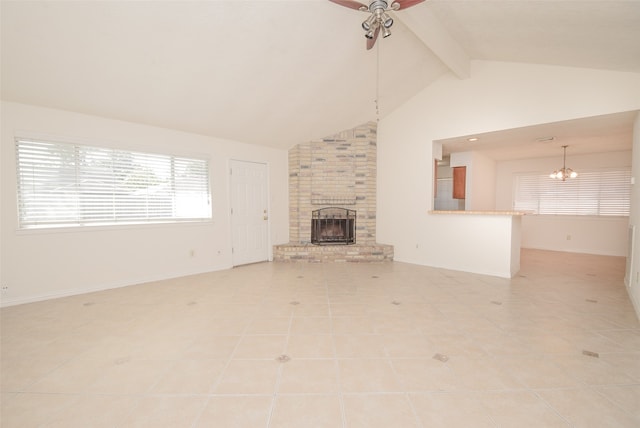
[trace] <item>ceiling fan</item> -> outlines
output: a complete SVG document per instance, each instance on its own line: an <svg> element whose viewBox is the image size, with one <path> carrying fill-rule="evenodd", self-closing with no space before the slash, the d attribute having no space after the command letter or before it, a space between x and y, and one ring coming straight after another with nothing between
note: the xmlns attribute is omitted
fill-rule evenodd
<svg viewBox="0 0 640 428"><path fill-rule="evenodd" d="M371 0L368 6L355 0L328 0L339 5L364 12L370 12L371 15L362 23L362 27L365 31L365 36L367 39L367 50L370 50L374 45L381 30L384 38L391 35L390 27L393 25L393 20L387 12L391 10L395 11L408 8L426 0Z"/></svg>

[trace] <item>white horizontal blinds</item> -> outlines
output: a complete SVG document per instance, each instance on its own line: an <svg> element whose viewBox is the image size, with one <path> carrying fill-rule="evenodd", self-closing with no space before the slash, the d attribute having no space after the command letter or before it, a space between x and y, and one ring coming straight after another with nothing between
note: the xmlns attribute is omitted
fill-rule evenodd
<svg viewBox="0 0 640 428"><path fill-rule="evenodd" d="M19 141L17 145L18 205L20 222L22 226L28 226L46 223L65 224L74 223L77 218L78 200L76 158L76 151L74 146L30 141Z"/></svg>
<svg viewBox="0 0 640 428"><path fill-rule="evenodd" d="M206 161L193 159L181 158L173 158L173 170L175 202L175 216L181 218L191 218L189 217L204 218L210 216L209 182L208 177L208 165Z"/></svg>
<svg viewBox="0 0 640 428"><path fill-rule="evenodd" d="M17 144L20 217L21 227L133 223L205 219L211 217L209 194L208 162L203 159L178 158L170 155L152 154L60 143L18 140Z"/></svg>
<svg viewBox="0 0 640 428"><path fill-rule="evenodd" d="M631 200L631 168L624 171L601 171L601 181L608 184L600 187L600 208L599 206L600 215L608 215L627 216L630 214Z"/></svg>
<svg viewBox="0 0 640 428"><path fill-rule="evenodd" d="M630 211L631 177L630 168L589 171L581 171L578 177L564 181L550 178L547 174L526 174L516 175L514 179L515 185L514 209L532 212L538 214L571 215L628 216Z"/></svg>
<svg viewBox="0 0 640 428"><path fill-rule="evenodd" d="M514 210L538 213L539 209L540 195L539 186L540 176L536 175L516 175L514 178L515 195L514 193Z"/></svg>

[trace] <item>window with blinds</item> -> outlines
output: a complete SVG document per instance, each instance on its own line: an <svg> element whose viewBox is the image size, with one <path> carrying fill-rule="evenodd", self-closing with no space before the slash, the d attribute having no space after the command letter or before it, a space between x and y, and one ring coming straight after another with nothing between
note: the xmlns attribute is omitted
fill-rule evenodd
<svg viewBox="0 0 640 428"><path fill-rule="evenodd" d="M525 211L537 214L609 216L628 216L630 211L631 185L631 171L629 167L620 169L608 169L588 171L580 171L577 178L562 181L550 178L548 174L518 174L514 176L514 210Z"/></svg>
<svg viewBox="0 0 640 428"><path fill-rule="evenodd" d="M81 226L205 220L211 218L211 208L209 186L209 168L207 160L137 152L63 143L16 139L19 221L22 228Z"/></svg>

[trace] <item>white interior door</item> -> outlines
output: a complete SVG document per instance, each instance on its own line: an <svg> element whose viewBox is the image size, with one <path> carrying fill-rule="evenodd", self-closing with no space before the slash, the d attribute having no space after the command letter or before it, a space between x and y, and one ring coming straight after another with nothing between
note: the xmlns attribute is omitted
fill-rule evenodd
<svg viewBox="0 0 640 428"><path fill-rule="evenodd" d="M230 166L231 199L232 259L234 266L251 263L260 262L268 260L269 249L268 216L268 187L267 164L232 160Z"/></svg>

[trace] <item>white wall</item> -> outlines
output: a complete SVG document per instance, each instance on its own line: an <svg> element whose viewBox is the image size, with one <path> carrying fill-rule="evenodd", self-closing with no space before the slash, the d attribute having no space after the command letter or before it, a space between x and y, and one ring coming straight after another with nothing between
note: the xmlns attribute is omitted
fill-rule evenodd
<svg viewBox="0 0 640 428"><path fill-rule="evenodd" d="M521 216L472 214L442 214L431 214L431 220L435 230L440 229L446 231L446 239L439 243L439 248L431 262L432 266L451 268L453 260L456 264L456 270L480 273L505 278L512 278L520 268L520 238Z"/></svg>
<svg viewBox="0 0 640 428"><path fill-rule="evenodd" d="M2 102L1 161L1 233L2 239L1 284L9 288L2 294L2 304L7 305L185 275L230 268L232 264L231 253L229 178L229 159L236 159L267 163L269 172L271 244L288 243L288 151L263 147L159 128L32 106ZM186 156L195 154L208 156L210 161L213 220L205 223L133 226L56 230L18 230L14 137L18 134L86 144L153 152L166 152Z"/></svg>
<svg viewBox="0 0 640 428"><path fill-rule="evenodd" d="M629 217L568 216L528 215L522 219L522 247L528 248L617 256L626 256L628 245L628 231ZM501 210L513 210L513 175L522 172L550 172L560 167L562 160L562 152L556 157L518 160L498 162L496 168L497 173L496 188L496 209ZM631 166L631 151L582 155L568 155L567 165L578 172L589 169Z"/></svg>
<svg viewBox="0 0 640 428"><path fill-rule="evenodd" d="M630 220L630 224L635 227L635 237L632 241L632 256L630 261L630 266L626 266L630 274L626 279L629 294L634 305L639 318L640 318L640 114L637 115L634 125L633 149L632 160L632 172L635 183L632 187L632 202Z"/></svg>
<svg viewBox="0 0 640 428"><path fill-rule="evenodd" d="M612 113L640 109L640 74L525 64L473 61L471 79L459 80L449 73L436 81L380 122L378 132L378 241L395 245L395 260L419 264L460 269L464 261L454 259L443 261L438 257L442 246L447 246L447 236L451 231L427 213L432 204L433 174L433 141L454 137Z"/></svg>

